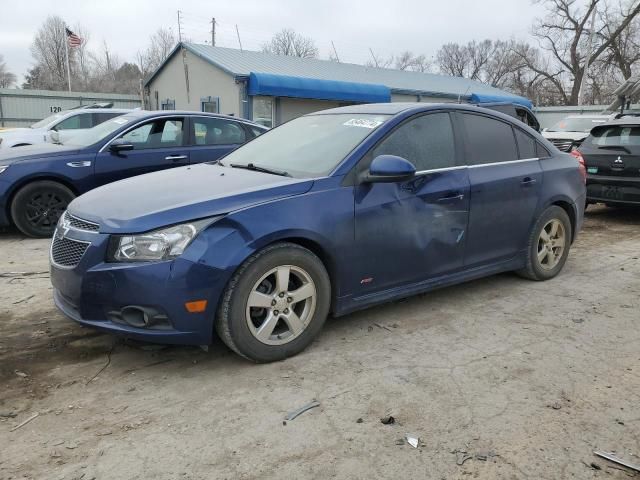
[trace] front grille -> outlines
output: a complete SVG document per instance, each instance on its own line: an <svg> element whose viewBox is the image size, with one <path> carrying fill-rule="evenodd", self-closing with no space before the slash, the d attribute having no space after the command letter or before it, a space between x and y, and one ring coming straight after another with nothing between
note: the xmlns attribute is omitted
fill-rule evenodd
<svg viewBox="0 0 640 480"><path fill-rule="evenodd" d="M95 231L95 232L99 231L99 226L98 224L81 219L72 215L65 211L65 219L71 227L81 230L90 231Z"/></svg>
<svg viewBox="0 0 640 480"><path fill-rule="evenodd" d="M51 248L51 255L53 262L57 265L67 267L75 267L80 261L90 244L85 242L78 241L67 238L59 238L55 233Z"/></svg>
<svg viewBox="0 0 640 480"><path fill-rule="evenodd" d="M559 150L567 152L570 151L574 141L570 139L550 139L551 143L553 143Z"/></svg>

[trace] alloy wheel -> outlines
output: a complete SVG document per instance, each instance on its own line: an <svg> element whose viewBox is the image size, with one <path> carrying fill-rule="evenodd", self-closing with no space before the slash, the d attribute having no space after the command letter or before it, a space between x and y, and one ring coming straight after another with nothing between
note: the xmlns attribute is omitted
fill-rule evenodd
<svg viewBox="0 0 640 480"><path fill-rule="evenodd" d="M55 193L46 191L34 194L28 201L26 205L25 212L26 220L34 227L38 229L53 229L57 223L60 217L67 207L67 202Z"/></svg>
<svg viewBox="0 0 640 480"><path fill-rule="evenodd" d="M540 266L546 270L552 270L558 265L562 257L565 248L566 240L566 235L564 226L560 220L553 219L546 223L542 229L538 240L537 257Z"/></svg>
<svg viewBox="0 0 640 480"><path fill-rule="evenodd" d="M257 340L268 345L282 345L290 342L302 334L309 324L315 312L317 297L316 287L310 275L303 269L297 266L289 265L282 265L272 269L262 276L254 285L247 299L246 312L246 320L250 331Z"/></svg>

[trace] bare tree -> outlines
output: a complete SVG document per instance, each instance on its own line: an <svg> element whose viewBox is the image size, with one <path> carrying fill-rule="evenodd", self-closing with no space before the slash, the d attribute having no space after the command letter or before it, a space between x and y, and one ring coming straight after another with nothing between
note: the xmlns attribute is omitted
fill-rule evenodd
<svg viewBox="0 0 640 480"><path fill-rule="evenodd" d="M268 53L306 58L317 58L319 51L313 40L309 37L305 37L291 29L284 29L274 35L270 41L262 46L262 51Z"/></svg>
<svg viewBox="0 0 640 480"><path fill-rule="evenodd" d="M9 88L16 83L17 79L16 75L9 71L2 55L0 55L0 88Z"/></svg>
<svg viewBox="0 0 640 480"><path fill-rule="evenodd" d="M171 29L161 27L150 37L150 41L148 46L145 50L137 52L136 59L139 69L144 77L148 76L156 70L168 56L177 44L177 40Z"/></svg>
<svg viewBox="0 0 640 480"><path fill-rule="evenodd" d="M45 21L38 31L31 47L31 51L33 56L36 61L36 65L40 67L40 88L56 89L63 89L67 82L66 61L66 48L67 36L65 30L65 24L62 18L58 16L49 16Z"/></svg>
<svg viewBox="0 0 640 480"><path fill-rule="evenodd" d="M547 15L534 23L533 35L537 37L541 47L548 55L550 60L545 68L540 68L535 72L546 78L568 106L577 104L580 87L585 71L586 49L580 48L583 37L587 32L592 12L598 7L599 19L596 29L599 33L596 37L596 44L591 55L591 62L595 61L611 47L625 31L633 20L640 12L640 3L635 2L625 5L618 3L614 6L605 0L587 0L586 3L575 0L536 0L547 7ZM607 18L616 22L605 27L602 18Z"/></svg>

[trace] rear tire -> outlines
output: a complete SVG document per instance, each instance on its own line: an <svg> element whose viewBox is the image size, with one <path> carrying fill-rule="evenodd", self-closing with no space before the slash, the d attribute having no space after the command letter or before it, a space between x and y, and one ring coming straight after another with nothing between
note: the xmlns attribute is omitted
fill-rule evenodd
<svg viewBox="0 0 640 480"><path fill-rule="evenodd" d="M539 281L547 280L556 276L563 268L569 253L572 236L572 228L570 220L565 210L557 206L550 206L539 217L530 234L527 250L526 267L516 272L521 276L528 279Z"/></svg>
<svg viewBox="0 0 640 480"><path fill-rule="evenodd" d="M223 295L217 314L215 326L219 336L229 348L247 359L260 363L281 360L294 355L306 348L320 331L329 312L331 292L330 279L324 266L318 257L306 248L290 243L278 243L265 248L249 257L232 277Z"/></svg>
<svg viewBox="0 0 640 480"><path fill-rule="evenodd" d="M58 220L69 204L75 197L72 191L58 182L45 180L33 182L21 188L15 195L11 204L11 217L13 222L20 231L29 237L40 238L51 237L55 229Z"/></svg>

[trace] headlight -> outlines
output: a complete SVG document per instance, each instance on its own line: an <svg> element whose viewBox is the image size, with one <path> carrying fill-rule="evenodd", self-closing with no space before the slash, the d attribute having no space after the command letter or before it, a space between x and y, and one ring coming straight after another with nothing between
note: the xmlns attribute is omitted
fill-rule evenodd
<svg viewBox="0 0 640 480"><path fill-rule="evenodd" d="M135 235L115 236L111 237L111 244L109 260L119 262L132 262L155 261L172 259L182 254L187 247L201 230L221 217L217 217L173 226L142 234Z"/></svg>
<svg viewBox="0 0 640 480"><path fill-rule="evenodd" d="M4 172L9 166L7 165L0 165L0 174Z"/></svg>

